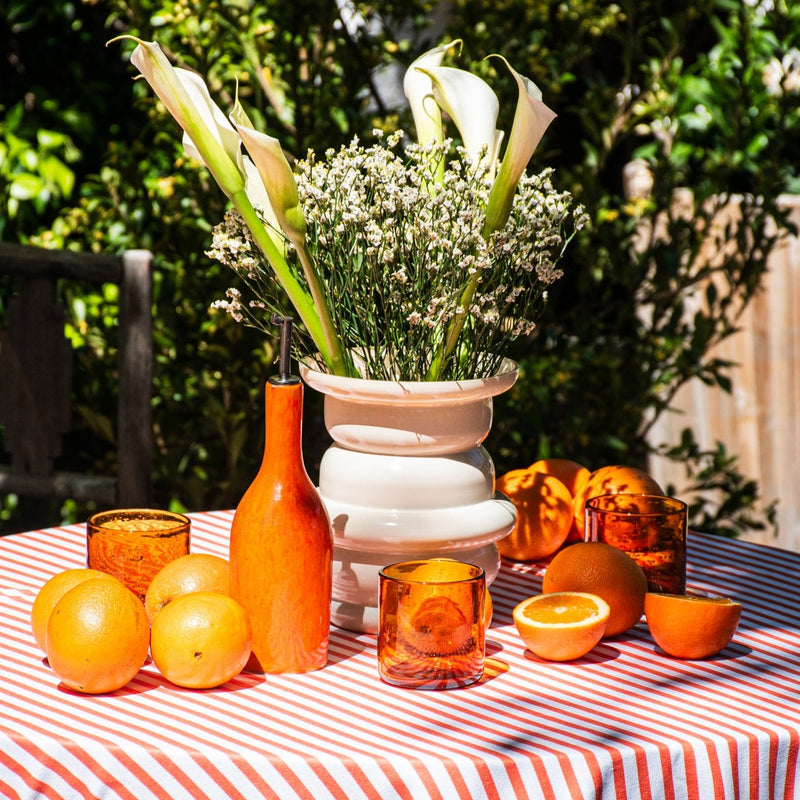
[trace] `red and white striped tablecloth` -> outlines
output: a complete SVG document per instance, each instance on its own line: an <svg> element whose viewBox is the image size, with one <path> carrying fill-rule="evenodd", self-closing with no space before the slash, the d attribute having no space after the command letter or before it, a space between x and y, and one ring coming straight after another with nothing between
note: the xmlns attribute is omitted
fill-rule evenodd
<svg viewBox="0 0 800 800"><path fill-rule="evenodd" d="M149 663L125 689L106 696L83 696L62 688L37 649L29 629L30 604L44 580L59 570L85 564L83 526L71 526L0 538L0 796L7 798L282 798L334 799L573 798L761 798L800 798L798 747L800 736L800 554L697 534L689 535L689 586L737 598L745 604L741 624L733 643L715 659L699 662L675 660L658 654L643 622L627 634L604 642L577 663L547 663L527 653L512 624L510 611L518 601L540 591L541 567L505 565L492 588L496 616L487 638L488 670L484 681L461 691L417 692L382 685L377 676L374 637L333 630L328 667L309 675L265 676L241 675L218 690L187 691L166 683ZM231 513L218 512L193 515L192 550L226 556Z"/></svg>

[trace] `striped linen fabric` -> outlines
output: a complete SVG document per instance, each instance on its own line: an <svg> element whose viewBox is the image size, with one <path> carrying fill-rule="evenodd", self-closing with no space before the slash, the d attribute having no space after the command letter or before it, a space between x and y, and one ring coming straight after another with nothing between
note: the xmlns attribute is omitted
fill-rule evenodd
<svg viewBox="0 0 800 800"><path fill-rule="evenodd" d="M28 625L31 604L41 584L56 571L85 564L84 526L71 526L4 537L0 543L0 798L266 798L322 800L534 798L777 799L800 798L798 749L800 737L800 553L690 533L688 582L691 588L734 597L745 605L735 640L717 658L696 662L668 658L657 650L643 621L628 633L602 643L575 663L545 663L525 650L510 616L515 603L540 591L544 565L505 564L492 588L495 616L487 637L487 670L483 681L467 689L433 692L405 690L382 684L377 675L375 637L333 629L327 668L304 675L258 676L244 673L217 690L193 691L171 686L149 662L126 688L104 696L83 696L63 688L37 649ZM226 556L232 512L193 514L192 551Z"/></svg>

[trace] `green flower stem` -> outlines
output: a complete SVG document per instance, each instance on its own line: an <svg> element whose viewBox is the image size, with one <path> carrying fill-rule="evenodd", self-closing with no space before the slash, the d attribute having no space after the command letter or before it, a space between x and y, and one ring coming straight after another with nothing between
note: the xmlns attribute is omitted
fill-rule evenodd
<svg viewBox="0 0 800 800"><path fill-rule="evenodd" d="M289 266L271 238L244 192L240 191L230 196L231 201L249 229L254 240L269 262L276 276L313 340L324 362L333 374L346 375L347 371L339 343L331 322L327 307L323 304L322 315L312 296L302 287L291 273ZM329 346L329 341L334 341L334 347Z"/></svg>
<svg viewBox="0 0 800 800"><path fill-rule="evenodd" d="M468 315L468 310L475 294L481 274L476 273L466 286L460 298L458 307L463 310L463 313L457 314L450 323L440 349L432 361L426 376L426 380L439 380L447 360L455 348Z"/></svg>
<svg viewBox="0 0 800 800"><path fill-rule="evenodd" d="M299 258L320 323L330 359L325 361L336 375L346 375L350 372L343 354L343 350L332 319L326 295L312 256L304 239L301 246L297 248Z"/></svg>

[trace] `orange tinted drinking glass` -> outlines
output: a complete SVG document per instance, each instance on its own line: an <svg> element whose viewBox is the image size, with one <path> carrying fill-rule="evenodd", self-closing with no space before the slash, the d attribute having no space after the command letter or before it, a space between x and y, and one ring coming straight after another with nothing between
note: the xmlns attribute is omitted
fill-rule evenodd
<svg viewBox="0 0 800 800"><path fill-rule="evenodd" d="M621 549L633 558L642 568L648 580L648 591L684 595L686 586L686 559L687 505L680 500L662 496L642 494L608 494L587 500L585 539L589 541L601 541Z"/></svg>
<svg viewBox="0 0 800 800"><path fill-rule="evenodd" d="M443 689L463 687L479 680L483 674L485 654L484 596L486 591L484 571L480 567L450 559L433 559L403 562L387 566L380 571L378 654L380 679L397 686L420 689Z"/></svg>
<svg viewBox="0 0 800 800"><path fill-rule="evenodd" d="M143 600L153 576L167 563L190 552L190 519L184 515L167 511L146 509L121 509L96 513L87 521L87 566L110 574L117 578Z"/></svg>

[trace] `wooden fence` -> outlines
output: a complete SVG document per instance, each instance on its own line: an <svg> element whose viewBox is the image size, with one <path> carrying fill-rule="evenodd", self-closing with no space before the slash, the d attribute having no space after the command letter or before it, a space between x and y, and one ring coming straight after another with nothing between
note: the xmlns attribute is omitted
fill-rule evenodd
<svg viewBox="0 0 800 800"><path fill-rule="evenodd" d="M649 439L652 444L677 441L683 428L691 427L699 444L709 450L721 441L729 454L738 456L738 466L743 475L758 481L762 498L767 502L777 499L778 533L750 531L744 538L800 552L800 237L788 237L771 254L764 289L751 302L745 311L738 332L717 347L715 354L736 364L731 373L733 384L732 393L709 387L696 380L683 387L676 398L675 407L680 413L662 414L652 430ZM687 480L682 466L659 457L652 457L649 469L660 483L673 483L679 489ZM782 198L790 212L792 221L800 228L800 196Z"/></svg>

